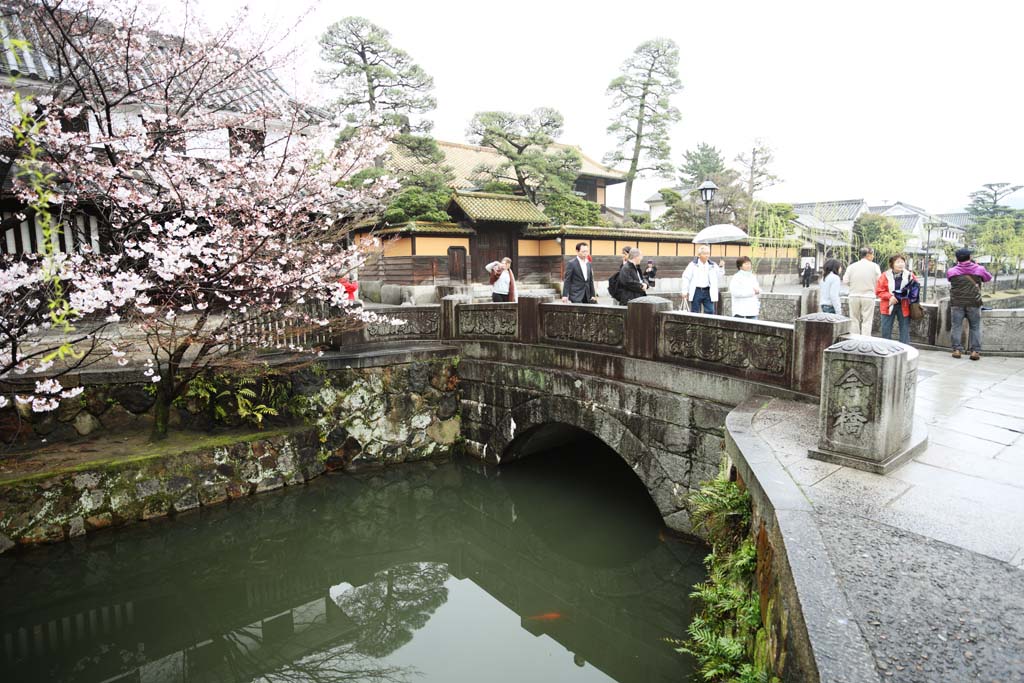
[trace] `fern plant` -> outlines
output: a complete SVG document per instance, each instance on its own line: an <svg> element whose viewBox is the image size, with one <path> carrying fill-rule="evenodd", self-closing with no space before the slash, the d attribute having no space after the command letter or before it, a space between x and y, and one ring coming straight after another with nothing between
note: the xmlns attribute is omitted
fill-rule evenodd
<svg viewBox="0 0 1024 683"><path fill-rule="evenodd" d="M733 549L748 532L751 518L750 494L739 488L735 483L722 479L717 479L706 483L690 497L690 514L695 526L704 529L708 539L714 547L722 546Z"/></svg>
<svg viewBox="0 0 1024 683"><path fill-rule="evenodd" d="M264 366L241 373L224 372L199 374L192 379L183 395L174 404L178 406L196 406L207 413L212 423L236 423L240 421L262 429L266 417L284 416L305 417L307 402L302 396L292 396L290 380Z"/></svg>
<svg viewBox="0 0 1024 683"><path fill-rule="evenodd" d="M755 544L750 537L751 508L749 494L732 482L721 479L707 483L690 497L691 516L697 528L703 528L712 544L712 550L704 560L708 570L708 580L694 586L691 597L701 602L702 610L689 625L686 641L671 641L679 652L690 654L696 659L700 679L709 683L774 683L777 679L754 663L752 655L758 632L762 628L759 597L755 583L757 557Z"/></svg>

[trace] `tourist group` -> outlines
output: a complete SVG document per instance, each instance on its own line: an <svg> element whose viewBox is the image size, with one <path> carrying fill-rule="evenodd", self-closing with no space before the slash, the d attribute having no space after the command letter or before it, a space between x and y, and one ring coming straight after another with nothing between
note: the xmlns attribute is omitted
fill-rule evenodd
<svg viewBox="0 0 1024 683"><path fill-rule="evenodd" d="M845 268L836 258L825 261L819 296L819 310L824 313L841 314L843 309L840 297L841 284L848 287L848 313L853 334L871 336L876 297L879 301L882 337L891 340L894 326L898 326L898 338L901 343L910 344L910 322L924 316L920 301L920 283L902 254L890 256L885 272L874 262L875 254L871 246L860 249L860 259ZM981 284L992 280L992 274L972 259L972 251L965 248L956 251L957 264L946 272L950 287L950 314L952 329L960 330L964 319L969 323L968 351L970 360L979 360L981 351ZM696 258L686 266L682 276L682 307L694 313L714 314L725 279L724 261L710 261L710 248L704 244L698 248ZM655 284L657 268L652 260L642 267L642 253L638 247L625 247L621 269L609 279L609 294L621 305L646 294ZM576 244L576 257L566 264L561 300L566 303L597 303L593 266L587 242ZM737 272L727 282L734 317L755 320L759 317L761 290L748 256L736 259ZM498 302L516 301L515 279L511 269L511 258L506 258L486 265L492 287L492 300ZM953 357L962 358L965 351L959 335L952 335ZM805 287L809 284L811 274L806 266L800 276Z"/></svg>

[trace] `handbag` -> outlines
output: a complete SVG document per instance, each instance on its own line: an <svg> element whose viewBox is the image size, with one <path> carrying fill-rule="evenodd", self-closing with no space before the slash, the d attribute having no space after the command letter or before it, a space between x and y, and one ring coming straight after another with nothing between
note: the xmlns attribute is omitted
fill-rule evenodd
<svg viewBox="0 0 1024 683"><path fill-rule="evenodd" d="M913 320L919 320L924 318L925 314L921 305L919 302L911 302L910 305L910 318Z"/></svg>

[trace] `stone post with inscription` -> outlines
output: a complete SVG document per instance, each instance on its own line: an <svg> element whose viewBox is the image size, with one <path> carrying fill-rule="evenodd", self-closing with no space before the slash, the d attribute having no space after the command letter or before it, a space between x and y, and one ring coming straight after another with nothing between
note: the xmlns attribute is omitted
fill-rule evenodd
<svg viewBox="0 0 1024 683"><path fill-rule="evenodd" d="M440 330L440 338L444 340L455 339L457 336L456 321L456 313L455 309L458 304L471 303L473 300L472 296L466 295L454 294L445 296L441 301L441 306L440 315L441 319Z"/></svg>
<svg viewBox="0 0 1024 683"><path fill-rule="evenodd" d="M541 336L541 317L540 308L541 304L551 302L556 300L554 296L549 294L532 294L528 292L518 294L518 341L522 343L538 343Z"/></svg>
<svg viewBox="0 0 1024 683"><path fill-rule="evenodd" d="M657 354L657 336L656 332L659 328L658 315L661 311L673 311L673 304L671 300L656 296L649 295L634 299L628 303L626 320L625 349L629 356L653 360Z"/></svg>
<svg viewBox="0 0 1024 683"><path fill-rule="evenodd" d="M809 394L817 394L821 386L822 366L824 358L824 351L835 343L844 334L848 333L851 320L843 315L820 312L806 315L796 319L794 324L792 389Z"/></svg>
<svg viewBox="0 0 1024 683"><path fill-rule="evenodd" d="M810 458L882 474L891 471L912 457L927 445L927 437L923 424L914 420L917 375L918 351L912 347L888 340L858 336L845 339L827 348L824 353L819 421L820 428L818 447L809 451Z"/></svg>

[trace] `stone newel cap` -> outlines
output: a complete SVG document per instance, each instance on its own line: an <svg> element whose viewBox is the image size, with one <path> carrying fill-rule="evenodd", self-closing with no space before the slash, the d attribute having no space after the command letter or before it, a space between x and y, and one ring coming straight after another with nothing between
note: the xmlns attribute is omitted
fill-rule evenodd
<svg viewBox="0 0 1024 683"><path fill-rule="evenodd" d="M813 322L839 323L851 320L850 318L839 314L821 312L817 312L802 316L797 320Z"/></svg>
<svg viewBox="0 0 1024 683"><path fill-rule="evenodd" d="M918 352L913 347L889 340L863 336L855 336L835 343L825 350L861 355L879 357L887 357L906 352L909 358L917 358Z"/></svg>
<svg viewBox="0 0 1024 683"><path fill-rule="evenodd" d="M629 304L637 303L652 304L666 304L673 305L673 301L662 297L651 295L647 295L630 300Z"/></svg>

